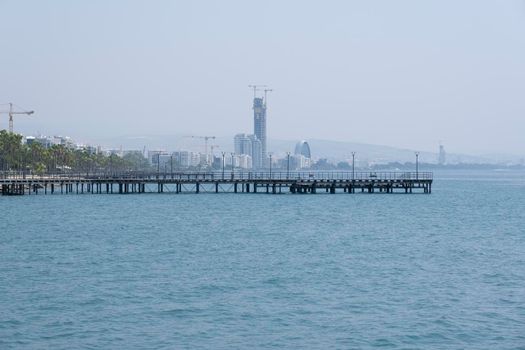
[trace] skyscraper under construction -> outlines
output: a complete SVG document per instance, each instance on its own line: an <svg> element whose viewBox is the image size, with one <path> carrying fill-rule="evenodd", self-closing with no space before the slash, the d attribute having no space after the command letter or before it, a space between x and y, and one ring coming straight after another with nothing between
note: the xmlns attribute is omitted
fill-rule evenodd
<svg viewBox="0 0 525 350"><path fill-rule="evenodd" d="M252 142L254 145L252 149L253 159L253 168L264 168L268 165L267 156L267 126L266 122L267 114L267 93L273 91L272 89L268 89L266 85L249 85L253 90L254 97L253 101L254 121L254 134L252 138ZM257 97L257 91L264 91L264 98L260 97ZM260 151L256 150L260 147Z"/></svg>
<svg viewBox="0 0 525 350"><path fill-rule="evenodd" d="M261 164L257 164L258 167L264 167L266 156L266 102L260 97L254 97L253 102L253 132L259 141L261 141Z"/></svg>
<svg viewBox="0 0 525 350"><path fill-rule="evenodd" d="M255 164L255 161L253 166L260 167L264 167L266 163L267 145L266 115L266 101L262 100L264 98L254 97L253 103L254 117L254 133L257 138L261 144L261 149L260 164Z"/></svg>

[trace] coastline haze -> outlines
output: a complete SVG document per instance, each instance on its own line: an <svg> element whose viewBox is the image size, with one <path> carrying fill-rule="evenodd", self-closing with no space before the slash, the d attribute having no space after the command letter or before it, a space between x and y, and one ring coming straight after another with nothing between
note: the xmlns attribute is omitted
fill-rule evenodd
<svg viewBox="0 0 525 350"><path fill-rule="evenodd" d="M418 2L414 1L365 3L334 1L317 5L313 2L266 2L260 6L237 1L214 3L161 1L150 3L116 1L111 3L27 2L4 1L0 9L6 15L0 23L0 31L8 34L0 38L4 53L0 59L0 102L12 102L36 112L34 117L15 119L15 130L27 134L41 133L70 135L79 139L99 139L125 135L183 134L229 136L252 130L251 90L246 86L251 83L268 84L274 89L268 100L268 137L272 139L322 139L385 145L436 152L439 140L443 142L449 152L524 154L525 102L523 95L525 84L525 6L523 1ZM1 115L0 128L6 128L7 116Z"/></svg>

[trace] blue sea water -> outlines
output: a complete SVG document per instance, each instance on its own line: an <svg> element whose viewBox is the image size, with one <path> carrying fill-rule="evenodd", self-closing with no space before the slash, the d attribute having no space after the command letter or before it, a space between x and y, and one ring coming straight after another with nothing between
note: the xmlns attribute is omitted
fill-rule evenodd
<svg viewBox="0 0 525 350"><path fill-rule="evenodd" d="M514 172L437 173L432 194L338 194L294 195L236 194L45 195L0 198L0 349L259 349L278 348L339 349L525 349L525 173Z"/></svg>

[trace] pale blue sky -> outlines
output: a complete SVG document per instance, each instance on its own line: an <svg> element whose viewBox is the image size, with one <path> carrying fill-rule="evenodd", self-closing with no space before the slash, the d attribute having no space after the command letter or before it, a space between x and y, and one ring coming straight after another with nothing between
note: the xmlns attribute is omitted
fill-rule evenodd
<svg viewBox="0 0 525 350"><path fill-rule="evenodd" d="M12 101L37 112L33 118L19 117L14 128L25 133L68 134L87 141L114 135L164 134L230 135L252 131L251 93L247 86L252 83L267 84L276 89L269 98L268 129L269 137L284 139L318 138L374 143L424 150L436 150L439 139L453 152L490 152L525 153L525 2L521 0L405 1L195 1L0 1L0 102ZM6 128L7 118L1 115L0 128Z"/></svg>

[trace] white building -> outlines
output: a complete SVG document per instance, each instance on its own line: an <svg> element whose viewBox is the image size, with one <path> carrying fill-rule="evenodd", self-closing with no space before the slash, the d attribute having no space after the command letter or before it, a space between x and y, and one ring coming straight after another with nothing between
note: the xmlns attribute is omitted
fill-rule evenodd
<svg viewBox="0 0 525 350"><path fill-rule="evenodd" d="M148 151L147 153L147 157L151 165L157 166L158 165L163 166L163 164L166 160L166 157L170 158L167 152L162 150L155 150L153 151Z"/></svg>
<svg viewBox="0 0 525 350"><path fill-rule="evenodd" d="M312 164L312 162L311 158L308 158L301 154L297 154L295 155L291 155L290 158L290 167L293 169L301 169L310 168Z"/></svg>
<svg viewBox="0 0 525 350"><path fill-rule="evenodd" d="M30 145L34 143L39 143L45 148L49 148L55 145L61 145L65 147L74 149L76 146L75 142L69 137L57 136L50 137L42 135L34 137L35 136L29 136L25 137L26 144Z"/></svg>
<svg viewBox="0 0 525 350"><path fill-rule="evenodd" d="M206 164L202 162L204 156L204 160L206 156L202 154L197 152L184 151L180 150L182 151L176 151L172 153L174 164L176 164L181 167L186 167L197 166L200 164Z"/></svg>
<svg viewBox="0 0 525 350"><path fill-rule="evenodd" d="M236 155L245 155L250 156L252 165L251 168L263 168L262 149L262 144L260 140L254 135L249 135L243 133L235 135L234 140L234 151Z"/></svg>
<svg viewBox="0 0 525 350"><path fill-rule="evenodd" d="M236 165L236 167L238 167L244 169L253 169L252 158L251 156L246 154L242 154L242 155L237 156L238 161Z"/></svg>
<svg viewBox="0 0 525 350"><path fill-rule="evenodd" d="M235 135L234 140L234 150L235 154L242 155L252 155L252 141L249 136L249 135L243 133Z"/></svg>

